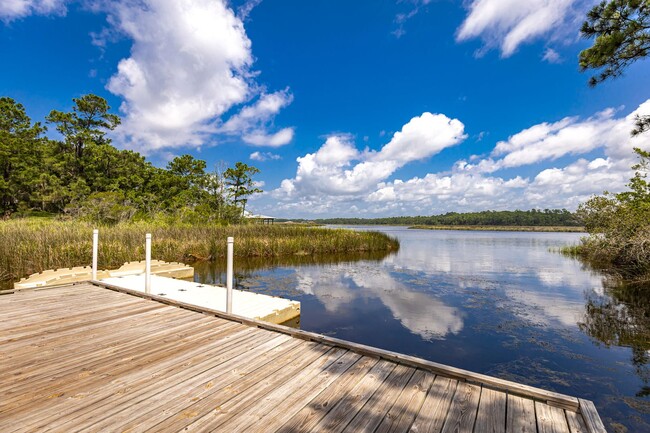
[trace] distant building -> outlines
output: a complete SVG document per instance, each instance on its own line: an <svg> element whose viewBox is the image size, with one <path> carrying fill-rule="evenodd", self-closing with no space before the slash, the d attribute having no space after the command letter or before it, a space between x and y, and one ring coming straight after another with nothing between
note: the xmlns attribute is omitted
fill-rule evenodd
<svg viewBox="0 0 650 433"><path fill-rule="evenodd" d="M275 219L275 217L263 215L255 215L248 212L245 212L243 217L252 220L256 223L263 224L273 224Z"/></svg>

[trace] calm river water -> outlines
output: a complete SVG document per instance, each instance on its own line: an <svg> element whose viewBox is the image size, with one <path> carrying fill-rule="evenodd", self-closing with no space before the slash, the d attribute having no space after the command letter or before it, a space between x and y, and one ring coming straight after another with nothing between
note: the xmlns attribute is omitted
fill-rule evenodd
<svg viewBox="0 0 650 433"><path fill-rule="evenodd" d="M382 231L400 239L400 252L388 255L292 258L288 261L235 261L237 288L295 299L302 302L301 328L531 385L593 400L610 432L650 432L650 289L611 286L599 273L590 270L578 262L550 250L579 241L581 234L570 233L485 232L409 230L403 227L356 228ZM197 269L195 280L206 283L224 283L224 264L201 264Z"/></svg>

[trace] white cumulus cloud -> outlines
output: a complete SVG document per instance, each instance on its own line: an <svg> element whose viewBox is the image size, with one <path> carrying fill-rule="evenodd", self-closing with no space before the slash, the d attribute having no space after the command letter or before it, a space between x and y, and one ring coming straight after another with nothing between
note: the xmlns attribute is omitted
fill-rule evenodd
<svg viewBox="0 0 650 433"><path fill-rule="evenodd" d="M317 152L308 154L297 159L298 165L296 176L292 179L285 179L275 193L276 197L299 196L304 198L320 194L347 196L367 193L376 188L377 184L387 178L399 168L410 162L431 157L447 147L453 146L465 139L464 126L459 120L449 118L442 114L433 114L428 112L412 119L393 135L392 139L379 151L359 151L354 145L350 136L344 135L331 135Z"/></svg>
<svg viewBox="0 0 650 433"><path fill-rule="evenodd" d="M290 127L284 128L275 133L269 133L264 130L256 130L244 134L242 138L246 143L257 146L279 147L289 143L293 139L294 133L294 129Z"/></svg>
<svg viewBox="0 0 650 433"><path fill-rule="evenodd" d="M458 164L459 168L467 171L494 172L502 169L534 164L544 161L552 161L564 156L586 154L596 149L603 149L606 155L620 159L631 158L631 148L649 146L650 138L647 134L630 137L630 132L633 128L636 116L650 114L650 99L627 115L617 116L618 111L612 108L606 109L586 119L575 117L568 117L555 122L546 122L529 127L511 136L507 140L498 142L488 158L473 164L462 162Z"/></svg>
<svg viewBox="0 0 650 433"><path fill-rule="evenodd" d="M251 94L247 79L248 69L252 63L251 45L242 23L223 1L200 0L130 1L114 2L107 11L117 30L126 35L133 41L130 57L119 61L118 71L110 80L107 87L112 92L124 98L121 110L126 116L119 131L135 145L155 149L179 146L199 146L206 141L207 135L215 131L214 120L236 104L244 103Z"/></svg>
<svg viewBox="0 0 650 433"><path fill-rule="evenodd" d="M577 20L584 19L585 10L594 2L590 0L472 0L468 6L468 15L459 28L457 34L458 41L480 38L484 41L485 49L498 47L503 57L509 57L523 44L544 37L551 39L561 36L572 28L578 28Z"/></svg>
<svg viewBox="0 0 650 433"><path fill-rule="evenodd" d="M119 61L116 73L108 80L107 89L124 100L119 107L124 120L115 132L118 143L142 151L146 151L214 144L219 140L235 136L250 144L260 146L281 146L293 140L293 127L273 131L273 119L293 98L288 89L268 94L255 80L256 73L251 70L254 61L249 40L242 20L260 2L252 0L244 4L237 15L226 0L79 0L80 4L90 12L107 15L107 27L90 35L92 42L100 48L119 38L126 38L132 42L129 56ZM65 15L67 0L3 0L0 4L0 19L7 21L36 14L49 15Z"/></svg>
<svg viewBox="0 0 650 433"><path fill-rule="evenodd" d="M0 3L0 19L1 19L7 22L33 15L64 15L66 12L66 4L69 0L2 0Z"/></svg>
<svg viewBox="0 0 650 433"><path fill-rule="evenodd" d="M269 160L277 160L281 159L280 155L275 154L268 152L261 152L257 151L250 154L249 158L252 160L263 162Z"/></svg>
<svg viewBox="0 0 650 433"><path fill-rule="evenodd" d="M354 145L351 136L331 136L319 150L298 159L298 170L295 178L285 179L273 193L273 210L291 216L372 216L416 214L422 215L458 211L552 208L574 209L591 196L607 190L613 192L623 191L633 173L630 167L637 161L632 147L650 150L650 133L630 138L636 114L650 114L650 99L628 114L622 113L623 109L606 109L587 118L569 117L553 122L544 122L525 129L496 144L489 156L457 161L446 171L426 174L408 179L390 179L394 172L409 162L435 155L439 151L460 141L465 137L462 122L439 115L425 114L410 121L379 151L360 151ZM529 165L529 175L507 175L505 169ZM577 157L558 165L556 160L565 156ZM424 124L437 134L421 134L427 129Z"/></svg>
<svg viewBox="0 0 650 433"><path fill-rule="evenodd" d="M278 147L287 144L293 139L294 133L294 128L284 128L277 132L273 133L268 132L268 124L279 111L293 101L293 97L286 88L285 90L269 94L262 94L256 102L243 108L236 114L232 116L221 126L217 130L222 133L238 135L243 134L243 139L246 143L258 146Z"/></svg>

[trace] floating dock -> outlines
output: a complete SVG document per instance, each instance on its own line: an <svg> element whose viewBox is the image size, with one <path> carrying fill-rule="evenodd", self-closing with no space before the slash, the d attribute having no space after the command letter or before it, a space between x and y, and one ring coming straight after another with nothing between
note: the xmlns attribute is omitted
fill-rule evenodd
<svg viewBox="0 0 650 433"><path fill-rule="evenodd" d="M48 270L38 273L33 274L25 278L14 284L16 290L64 284L92 280L92 269L89 265L83 267L63 268L52 270ZM193 267L180 263L174 262L166 262L158 260L151 260L151 271L153 275L175 278L193 278L194 274ZM126 263L119 268L114 270L98 270L97 277L99 279L141 274L145 272L145 261L135 261Z"/></svg>
<svg viewBox="0 0 650 433"><path fill-rule="evenodd" d="M20 291L0 297L0 429L3 433L40 431L67 432L141 431L298 432L386 431L451 433L516 432L606 433L592 402L342 340L185 304L171 299L101 284L80 284Z"/></svg>
<svg viewBox="0 0 650 433"><path fill-rule="evenodd" d="M300 302L257 293L233 289L233 297L232 310L233 314L252 319L278 324L285 323L300 317ZM184 303L215 310L226 311L226 288L219 286L203 284L152 275L151 280L151 294ZM145 285L145 275L130 275L122 277L103 278L101 282L110 285L143 293Z"/></svg>

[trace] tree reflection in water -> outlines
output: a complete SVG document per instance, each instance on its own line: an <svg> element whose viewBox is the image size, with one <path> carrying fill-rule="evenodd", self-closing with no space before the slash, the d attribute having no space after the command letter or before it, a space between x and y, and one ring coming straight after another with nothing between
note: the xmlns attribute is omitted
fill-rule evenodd
<svg viewBox="0 0 650 433"><path fill-rule="evenodd" d="M612 279L605 279L603 283L604 293L600 295L592 291L587 297L586 301L584 321L578 324L581 330L598 343L608 346L615 346L630 347L632 351L632 361L637 374L645 384L637 394L637 397L650 397L650 285L634 285L618 282Z"/></svg>

